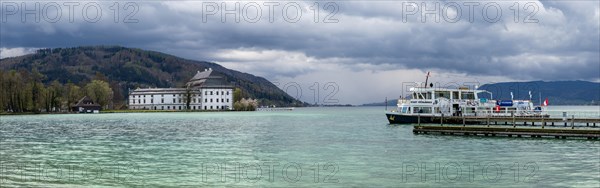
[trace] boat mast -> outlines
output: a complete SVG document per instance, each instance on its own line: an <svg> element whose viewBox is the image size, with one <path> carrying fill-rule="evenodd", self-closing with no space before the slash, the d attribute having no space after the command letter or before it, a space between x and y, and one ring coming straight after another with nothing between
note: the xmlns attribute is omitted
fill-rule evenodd
<svg viewBox="0 0 600 188"><path fill-rule="evenodd" d="M430 78L430 73L428 70L426 77L425 88L427 88L428 80L429 76Z"/></svg>

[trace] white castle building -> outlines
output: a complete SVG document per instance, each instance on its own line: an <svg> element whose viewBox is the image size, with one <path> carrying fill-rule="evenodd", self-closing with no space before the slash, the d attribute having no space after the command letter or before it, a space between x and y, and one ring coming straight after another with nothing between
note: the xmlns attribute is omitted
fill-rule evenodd
<svg viewBox="0 0 600 188"><path fill-rule="evenodd" d="M128 101L129 109L164 110L187 110L187 100L190 99L189 106L189 110L232 110L233 106L233 86L227 83L223 77L217 75L209 68L200 73L200 71L186 84L187 88L152 88L136 89L130 92Z"/></svg>

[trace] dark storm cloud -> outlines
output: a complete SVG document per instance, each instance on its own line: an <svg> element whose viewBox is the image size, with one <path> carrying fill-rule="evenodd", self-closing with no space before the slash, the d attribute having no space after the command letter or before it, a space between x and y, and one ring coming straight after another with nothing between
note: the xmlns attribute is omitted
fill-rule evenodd
<svg viewBox="0 0 600 188"><path fill-rule="evenodd" d="M443 15L452 15L453 7L448 8L449 1L440 1L441 9L451 12L442 15L438 24L433 17L425 17L430 21L422 22L420 12L409 16L402 11L409 4L424 9L422 2L411 1L407 2L350 2L338 1L333 4L340 9L333 17L338 23L322 23L332 9L324 9L321 2L319 22L315 24L310 6L315 2L296 1L303 9L303 16L297 23L286 21L279 8L274 16L273 23L269 22L267 7L262 6L262 20L252 23L242 18L237 24L232 16L227 17L227 23L222 23L220 14L206 15L200 1L144 2L134 2L139 8L134 17L139 23L114 23L109 7L115 2L102 2L103 18L95 23L85 22L81 16L75 16L75 22L70 24L66 18L56 23L50 23L42 19L40 23L29 21L21 24L21 15L6 15L6 9L1 9L8 22L2 22L0 47L8 48L21 47L33 48L90 45L120 45L161 51L193 59L221 61L233 61L218 54L228 50L242 49L251 51L272 50L302 54L317 60L336 58L345 59L337 62L349 67L359 64L386 65L381 69L398 69L413 68L425 70L434 69L471 75L504 76L515 79L533 79L556 80L573 79L596 80L600 79L600 37L599 28L600 12L598 2L591 1L563 2L518 1L520 13L516 22L510 7L516 2L498 1L471 2L479 4L472 23L467 17L468 9L464 5L465 1L456 1L462 13L461 19L454 23L446 21ZM497 22L490 23L482 14L482 7L487 3L496 3L504 11ZM273 71L270 75L293 76L304 73L312 69L293 69L285 73ZM522 23L529 10L537 8L534 18L538 23ZM245 63L258 63L250 60L236 59ZM282 66L287 66L286 61L276 61ZM434 5L435 1L427 1L426 6ZM125 15L122 3L121 20ZM279 2L281 7L290 2ZM241 2L242 7L249 2ZM255 2L260 6L264 2ZM205 23L202 16L207 16Z"/></svg>

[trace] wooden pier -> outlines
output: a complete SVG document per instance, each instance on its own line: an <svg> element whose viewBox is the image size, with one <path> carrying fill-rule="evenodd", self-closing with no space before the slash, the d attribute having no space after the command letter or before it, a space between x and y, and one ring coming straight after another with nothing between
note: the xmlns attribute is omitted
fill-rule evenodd
<svg viewBox="0 0 600 188"><path fill-rule="evenodd" d="M457 135L492 136L521 137L540 137L569 138L584 138L597 140L600 136L600 118L575 118L575 116L560 118L553 118L541 116L537 117L527 117L511 116L513 117L473 116L469 117L465 116L454 116L446 117L442 116L434 117L422 117L418 116L418 122L413 131L414 134L427 134L434 133L452 135ZM428 122L439 122L437 126L430 124L421 126L421 118L433 118Z"/></svg>
<svg viewBox="0 0 600 188"><path fill-rule="evenodd" d="M521 116L500 116L450 116L446 117L442 116L428 117L424 117L418 116L418 125L421 125L422 119L426 118L431 122L436 122L443 126L445 124L449 124L453 125L462 124L463 126L467 124L484 125L512 125L513 127L520 126L541 126L542 128L546 126L561 126L565 127L568 126L575 127L575 126L579 127L583 126L588 127L600 127L600 118L575 118L575 116L560 118L553 118L541 116L529 116L525 117Z"/></svg>
<svg viewBox="0 0 600 188"><path fill-rule="evenodd" d="M582 138L598 140L600 136L600 129L595 129L583 128L579 129L551 128L544 129L540 128L507 127L497 126L492 127L474 126L420 126L414 126L413 133L416 134L433 134L475 136L495 136L518 137L551 137L564 139L567 138Z"/></svg>

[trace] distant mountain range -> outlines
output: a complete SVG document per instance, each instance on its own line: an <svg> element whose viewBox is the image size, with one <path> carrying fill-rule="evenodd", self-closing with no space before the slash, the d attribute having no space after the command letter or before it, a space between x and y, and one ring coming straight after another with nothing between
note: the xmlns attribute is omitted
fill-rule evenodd
<svg viewBox="0 0 600 188"><path fill-rule="evenodd" d="M115 93L115 100L125 100L128 95L128 89L148 87L182 87L196 72L209 68L225 77L225 79L233 85L242 89L244 96L258 99L261 105L294 106L304 106L304 103L295 99L264 78L226 68L211 62L190 60L163 53L138 49L115 46L92 46L85 47L42 49L33 54L2 59L0 61L0 70L13 70L30 72L35 68L45 77L44 81L46 84L56 80L62 83L72 82L78 85L99 77L107 79Z"/></svg>
<svg viewBox="0 0 600 188"><path fill-rule="evenodd" d="M531 98L536 106L540 100L548 99L550 105L596 105L600 104L600 83L584 81L533 81L529 82L506 82L502 83L486 84L480 87L479 89L489 91L493 93L493 99L511 99L511 92L513 93L514 99L530 99L529 92L531 90Z"/></svg>
<svg viewBox="0 0 600 188"><path fill-rule="evenodd" d="M550 105L600 105L600 83L584 81L532 81L530 82L508 82L489 84L488 83L478 88L481 90L486 90L492 92L494 99L511 99L511 91L513 94L513 99L530 99L529 92L531 90L531 99L537 106L541 100L548 98ZM385 102L376 102L374 103L363 104L363 106L385 106ZM395 106L397 101L394 99L388 99L388 106ZM490 98L489 94L482 93L478 97L483 97Z"/></svg>

